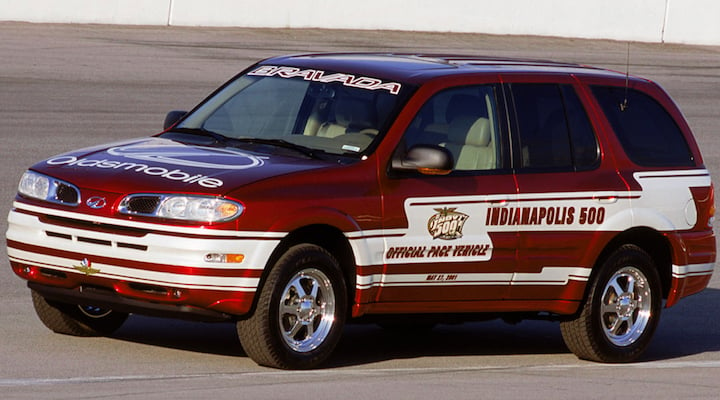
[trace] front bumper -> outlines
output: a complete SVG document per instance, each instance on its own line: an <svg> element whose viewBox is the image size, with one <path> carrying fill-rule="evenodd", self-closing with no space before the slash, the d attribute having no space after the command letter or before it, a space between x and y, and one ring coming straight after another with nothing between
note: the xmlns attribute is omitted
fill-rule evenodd
<svg viewBox="0 0 720 400"><path fill-rule="evenodd" d="M77 287L67 288L45 285L32 281L28 281L28 287L37 292L47 300L70 304L74 304L100 307L126 313L133 313L151 316L192 320L207 322L221 322L235 319L233 315L186 305L180 305L152 302L125 297L112 290L105 289L100 287L82 285Z"/></svg>
<svg viewBox="0 0 720 400"><path fill-rule="evenodd" d="M50 296L57 295L73 302L87 302L83 299L101 301L108 305L131 308L133 312L157 315L158 304L171 307L161 309L169 314L203 314L202 309L214 314L239 316L248 312L262 275L266 261L282 236L276 233L223 231L218 230L147 223L93 216L16 202L8 218L7 242L9 258L15 274L30 282L31 287ZM227 252L245 254L244 261L237 263L206 262L206 255ZM55 291L47 290L46 287L59 288ZM188 309L200 312L187 313Z"/></svg>

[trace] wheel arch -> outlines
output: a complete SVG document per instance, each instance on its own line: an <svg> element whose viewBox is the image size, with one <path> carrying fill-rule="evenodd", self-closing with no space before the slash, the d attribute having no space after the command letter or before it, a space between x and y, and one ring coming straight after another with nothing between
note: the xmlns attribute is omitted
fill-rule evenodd
<svg viewBox="0 0 720 400"><path fill-rule="evenodd" d="M670 242L666 236L657 230L647 227L635 227L620 233L607 243L597 258L595 262L591 276L590 282L593 282L600 269L600 266L619 248L624 245L630 244L638 247L647 253L653 261L660 277L663 296L666 299L671 289L672 281L672 247ZM587 285L586 292L588 291L591 285Z"/></svg>
<svg viewBox="0 0 720 400"><path fill-rule="evenodd" d="M255 312L259 293L264 286L270 271L284 253L294 246L301 244L311 244L316 245L326 250L336 258L343 274L345 280L347 296L348 316L354 301L356 274L355 276L355 255L348 240L340 228L327 224L312 224L299 227L289 232L274 249L267 261L259 282L248 317Z"/></svg>

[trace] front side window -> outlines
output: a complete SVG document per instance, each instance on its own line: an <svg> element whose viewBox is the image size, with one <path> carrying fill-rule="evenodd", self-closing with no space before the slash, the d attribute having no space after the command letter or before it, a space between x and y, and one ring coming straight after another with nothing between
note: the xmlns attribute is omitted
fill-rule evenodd
<svg viewBox="0 0 720 400"><path fill-rule="evenodd" d="M493 84L452 88L440 92L429 99L414 118L404 136L399 151L406 151L417 145L435 146L445 148L452 154L454 165L453 171L478 171L499 169L503 164L503 160L497 109L496 88Z"/></svg>
<svg viewBox="0 0 720 400"><path fill-rule="evenodd" d="M625 151L629 158L638 165L647 166L694 166L694 160L687 142L682 132L672 117L658 102L648 95L639 91L622 87L593 86L592 90Z"/></svg>
<svg viewBox="0 0 720 400"><path fill-rule="evenodd" d="M599 148L593 128L577 95L571 85L545 84L512 84L511 89L515 113L517 120L517 139L519 151L520 168L527 170L586 170L595 167L599 161Z"/></svg>
<svg viewBox="0 0 720 400"><path fill-rule="evenodd" d="M173 129L182 132L198 132L229 139L231 143L276 142L285 145L289 143L325 153L351 156L363 154L390 124L392 116L399 108L410 89L403 84L370 77L294 67L260 66L228 84Z"/></svg>

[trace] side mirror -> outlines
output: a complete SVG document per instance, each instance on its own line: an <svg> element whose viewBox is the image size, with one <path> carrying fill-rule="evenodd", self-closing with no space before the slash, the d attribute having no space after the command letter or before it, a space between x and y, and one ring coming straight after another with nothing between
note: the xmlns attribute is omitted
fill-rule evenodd
<svg viewBox="0 0 720 400"><path fill-rule="evenodd" d="M447 175L452 171L454 163L452 154L446 149L438 146L424 145L417 145L410 148L406 155L392 159L392 167L394 170L407 171L416 171L426 175Z"/></svg>
<svg viewBox="0 0 720 400"><path fill-rule="evenodd" d="M163 126L163 129L166 130L174 125L187 114L187 111L173 110L175 111L172 111L168 112L165 118Z"/></svg>

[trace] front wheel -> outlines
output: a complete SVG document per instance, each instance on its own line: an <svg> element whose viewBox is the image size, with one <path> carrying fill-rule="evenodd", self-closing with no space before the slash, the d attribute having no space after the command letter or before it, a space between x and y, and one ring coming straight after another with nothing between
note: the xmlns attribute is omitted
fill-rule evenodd
<svg viewBox="0 0 720 400"><path fill-rule="evenodd" d="M347 298L345 281L337 261L332 255L318 246L307 244L293 246L279 259L270 272L264 285L259 293L256 309L250 318L238 322L237 329L241 343L248 356L261 365L285 369L303 369L312 368L326 360L334 349L340 337L346 316Z"/></svg>
<svg viewBox="0 0 720 400"><path fill-rule="evenodd" d="M588 297L580 313L575 319L561 323L561 329L564 340L569 349L580 358L600 362L630 362L636 360L646 349L657 326L660 315L662 296L659 275L652 258L643 250L633 245L625 245L616 250L603 264L589 292Z"/></svg>
<svg viewBox="0 0 720 400"><path fill-rule="evenodd" d="M75 336L105 336L111 334L121 327L128 317L128 314L94 306L76 305L49 301L36 291L32 290L33 305L38 316L45 326L57 333Z"/></svg>

